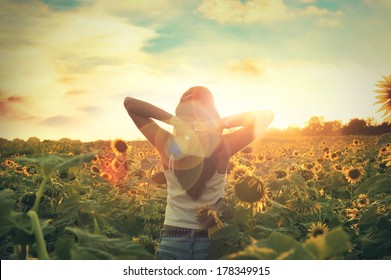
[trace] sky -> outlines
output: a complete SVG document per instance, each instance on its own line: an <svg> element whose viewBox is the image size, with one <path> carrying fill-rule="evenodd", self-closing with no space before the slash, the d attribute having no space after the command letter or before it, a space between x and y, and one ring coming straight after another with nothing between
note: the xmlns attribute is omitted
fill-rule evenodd
<svg viewBox="0 0 391 280"><path fill-rule="evenodd" d="M380 123L382 114L377 112L375 85L385 75L391 74L391 0L246 0L163 0L138 1L134 0L12 0L0 0L0 137L7 139L37 137L41 140L67 138L87 141L122 138L129 140L144 139L124 110L123 101L126 96L142 99L173 113L181 95L190 87L198 85L210 88L221 116L227 116L245 111L272 110L276 117L270 126L282 129L291 126L303 127L311 116L323 116L326 121L339 120L345 123L352 118L373 118Z"/></svg>

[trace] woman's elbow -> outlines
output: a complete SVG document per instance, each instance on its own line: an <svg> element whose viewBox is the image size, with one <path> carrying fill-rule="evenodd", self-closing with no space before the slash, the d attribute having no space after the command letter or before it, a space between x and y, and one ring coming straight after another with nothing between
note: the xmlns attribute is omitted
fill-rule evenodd
<svg viewBox="0 0 391 280"><path fill-rule="evenodd" d="M129 111L129 109L131 106L132 98L130 97L125 97L123 104L124 104L125 109Z"/></svg>

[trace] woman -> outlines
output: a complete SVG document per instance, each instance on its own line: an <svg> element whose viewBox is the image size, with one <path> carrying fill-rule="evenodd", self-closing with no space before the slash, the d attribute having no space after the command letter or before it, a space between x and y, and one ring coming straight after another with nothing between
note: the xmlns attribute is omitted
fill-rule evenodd
<svg viewBox="0 0 391 280"><path fill-rule="evenodd" d="M208 228L204 228L197 217L197 208L207 205L216 209L224 195L225 181L225 175L230 158L257 138L273 120L273 114L268 111L249 112L224 118L220 118L215 106L213 96L207 88L198 86L191 88L183 94L177 107L175 116L153 105L127 96L124 101L124 105L128 113L138 128L148 140L159 152L167 181L168 194L164 225L162 229L158 248L156 255L156 259L207 259L209 240ZM155 121L157 120L174 126L174 133L170 133L159 126ZM238 128L233 132L223 134L223 129Z"/></svg>

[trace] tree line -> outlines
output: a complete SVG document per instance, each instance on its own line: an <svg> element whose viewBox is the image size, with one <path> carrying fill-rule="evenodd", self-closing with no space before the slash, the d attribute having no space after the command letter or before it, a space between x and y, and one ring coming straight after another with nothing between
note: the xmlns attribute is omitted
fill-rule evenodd
<svg viewBox="0 0 391 280"><path fill-rule="evenodd" d="M373 118L365 119L354 118L350 120L345 124L338 120L329 121L325 121L324 117L312 116L307 122L303 128L293 127L289 127L280 133L292 135L317 136L327 136L350 135L380 135L391 131L391 123L384 122L382 123L377 123Z"/></svg>

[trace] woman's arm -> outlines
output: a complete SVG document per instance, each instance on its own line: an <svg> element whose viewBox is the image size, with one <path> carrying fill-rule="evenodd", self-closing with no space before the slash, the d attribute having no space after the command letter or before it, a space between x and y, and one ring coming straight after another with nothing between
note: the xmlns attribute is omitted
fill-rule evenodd
<svg viewBox="0 0 391 280"><path fill-rule="evenodd" d="M227 129L232 128L241 127L241 128L231 133L226 134L223 136L230 157L245 147L262 135L262 134L270 124L273 120L274 116L273 112L269 111L256 111L254 112L248 112L227 117L222 119L222 126Z"/></svg>
<svg viewBox="0 0 391 280"><path fill-rule="evenodd" d="M128 113L137 127L147 139L158 151L161 156L164 165L168 163L168 156L165 151L165 144L171 135L169 132L161 128L153 119L161 121L169 124L173 118L171 114L147 102L142 101L131 97L126 97L124 101L124 106Z"/></svg>
<svg viewBox="0 0 391 280"><path fill-rule="evenodd" d="M169 113L165 111L160 108L153 105L147 102L133 98L129 97L126 97L124 101L124 105L130 117L135 116L137 116L145 118L150 118L158 120L169 124L170 120L173 116Z"/></svg>

